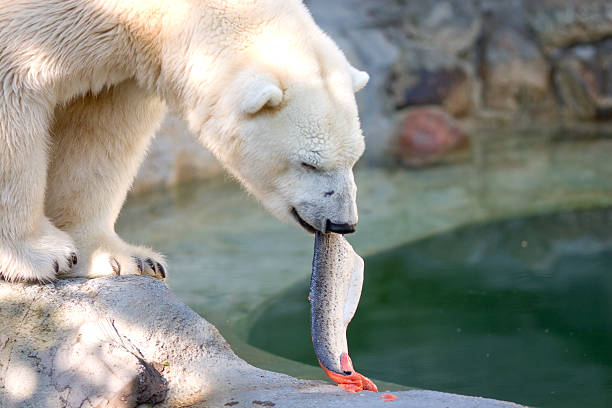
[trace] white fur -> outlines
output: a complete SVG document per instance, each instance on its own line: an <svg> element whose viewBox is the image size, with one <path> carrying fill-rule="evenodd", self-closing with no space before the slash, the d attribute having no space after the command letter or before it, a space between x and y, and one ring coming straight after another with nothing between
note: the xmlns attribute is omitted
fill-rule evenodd
<svg viewBox="0 0 612 408"><path fill-rule="evenodd" d="M351 71L351 75L353 87L354 92L358 92L360 90L365 87L369 80L369 74L366 72L355 69L357 68L351 67L350 69Z"/></svg>
<svg viewBox="0 0 612 408"><path fill-rule="evenodd" d="M324 230L326 221L351 224L357 223L356 190L351 169L364 150L353 92L366 84L368 75L353 69L337 47L315 24L300 0L0 0L0 221L0 275L9 280L47 281L55 277L55 264L62 275L97 276L112 274L146 274L161 278L165 264L162 256L148 249L125 244L114 232L114 223L148 144L168 106L187 120L194 133L268 210L281 219L290 219L292 208L315 229ZM78 252L79 262L70 269L72 252Z"/></svg>

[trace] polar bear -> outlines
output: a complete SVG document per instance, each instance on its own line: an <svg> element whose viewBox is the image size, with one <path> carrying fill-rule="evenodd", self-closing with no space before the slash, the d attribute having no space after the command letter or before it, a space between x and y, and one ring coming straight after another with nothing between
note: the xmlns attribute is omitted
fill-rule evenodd
<svg viewBox="0 0 612 408"><path fill-rule="evenodd" d="M0 0L0 276L7 281L50 281L59 276L149 275L164 280L167 267L163 257L152 250L124 243L114 231L114 224L144 154L168 107L187 121L190 129L233 175L277 218L294 221L309 231L352 233L357 222L356 191L352 168L365 149L354 94L367 83L368 75L352 67L334 42L318 28L301 0Z"/></svg>

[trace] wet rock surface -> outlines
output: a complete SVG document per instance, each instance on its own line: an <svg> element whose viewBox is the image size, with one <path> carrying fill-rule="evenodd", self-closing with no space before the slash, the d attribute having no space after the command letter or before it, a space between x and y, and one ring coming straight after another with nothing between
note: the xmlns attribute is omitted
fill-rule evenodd
<svg viewBox="0 0 612 408"><path fill-rule="evenodd" d="M89 280L81 279L64 280L41 286L0 282L0 318L4 325L0 337L0 404L3 408L50 407L133 407L143 404L170 407L274 406L279 407L365 407L386 406L381 394L369 392L350 394L323 382L299 380L285 375L262 370L251 366L236 356L216 328L176 299L163 283L147 277L109 277ZM431 407L443 405L449 407L519 407L514 404L486 399L466 397L429 391L405 391L392 393L398 397L394 404L399 407Z"/></svg>

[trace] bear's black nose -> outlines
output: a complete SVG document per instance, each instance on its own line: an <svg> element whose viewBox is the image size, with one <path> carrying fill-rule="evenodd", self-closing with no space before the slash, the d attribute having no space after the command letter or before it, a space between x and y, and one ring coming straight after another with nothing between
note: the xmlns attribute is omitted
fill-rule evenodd
<svg viewBox="0 0 612 408"><path fill-rule="evenodd" d="M326 222L326 233L331 232L337 233L340 234L347 234L352 233L356 231L356 224L346 224L348 223L339 224L331 222L332 221L328 219Z"/></svg>

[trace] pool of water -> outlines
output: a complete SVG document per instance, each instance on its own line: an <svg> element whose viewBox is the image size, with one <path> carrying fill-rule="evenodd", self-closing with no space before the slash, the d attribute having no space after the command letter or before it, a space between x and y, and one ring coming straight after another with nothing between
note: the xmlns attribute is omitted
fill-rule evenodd
<svg viewBox="0 0 612 408"><path fill-rule="evenodd" d="M422 388L503 399L541 407L612 407L612 208L594 210L561 212L472 225L436 235L366 258L366 277L360 306L348 332L350 353L357 369L370 377ZM270 301L253 315L258 317L247 338L250 344L284 357L316 365L310 339L307 295L308 285L306 280Z"/></svg>

